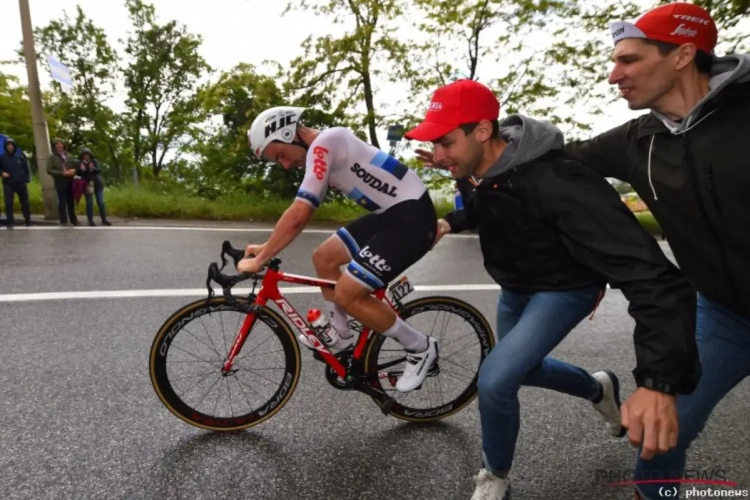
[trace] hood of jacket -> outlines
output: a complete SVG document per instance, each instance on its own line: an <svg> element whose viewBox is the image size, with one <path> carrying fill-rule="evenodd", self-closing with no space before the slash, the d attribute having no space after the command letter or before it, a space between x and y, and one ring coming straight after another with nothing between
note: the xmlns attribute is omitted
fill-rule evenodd
<svg viewBox="0 0 750 500"><path fill-rule="evenodd" d="M14 147L13 155L18 156L19 156L19 153L17 144L14 139L10 138L11 137L6 137L2 152L0 154L8 154L7 145L11 143Z"/></svg>
<svg viewBox="0 0 750 500"><path fill-rule="evenodd" d="M553 150L562 150L564 143L563 133L554 125L548 121L538 120L521 115L514 114L499 123L500 129L500 137L508 143L503 153L482 177L485 178L494 177L525 163L536 159Z"/></svg>
<svg viewBox="0 0 750 500"><path fill-rule="evenodd" d="M706 103L712 100L731 84L738 83L750 82L750 54L736 54L715 58L712 67L709 85L709 92L690 112L683 120L677 122L656 111L651 112L675 135L686 131L701 121L697 119Z"/></svg>

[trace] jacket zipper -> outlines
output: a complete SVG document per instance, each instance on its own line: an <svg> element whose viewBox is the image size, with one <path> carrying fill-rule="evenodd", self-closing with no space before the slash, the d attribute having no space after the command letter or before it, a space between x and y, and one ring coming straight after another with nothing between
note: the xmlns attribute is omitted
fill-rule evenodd
<svg viewBox="0 0 750 500"><path fill-rule="evenodd" d="M710 193L714 202L715 207L720 215L723 215L723 213L719 199L715 187L713 176L712 167L712 163L706 163L704 166L704 172L707 179Z"/></svg>
<svg viewBox="0 0 750 500"><path fill-rule="evenodd" d="M721 238L716 229L709 219L699 185L697 170L693 160L692 153L687 138L687 133L682 133L682 142L685 153L685 157L688 164L688 170L691 176L695 196L702 216L708 228L715 240L720 252L722 266L726 280L730 287L731 293L738 307L742 304L736 284L730 272L727 256L726 249ZM718 199L712 182L710 182L711 189L715 202L718 203Z"/></svg>

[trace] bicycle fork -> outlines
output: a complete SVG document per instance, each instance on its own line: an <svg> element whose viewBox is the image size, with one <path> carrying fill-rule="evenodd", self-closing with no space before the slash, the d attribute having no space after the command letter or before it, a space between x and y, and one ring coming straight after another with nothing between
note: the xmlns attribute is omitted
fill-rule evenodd
<svg viewBox="0 0 750 500"><path fill-rule="evenodd" d="M222 374L225 375L232 373L233 362L234 360L241 350L256 320L256 312L249 312L246 316L242 325L228 354L222 369Z"/></svg>

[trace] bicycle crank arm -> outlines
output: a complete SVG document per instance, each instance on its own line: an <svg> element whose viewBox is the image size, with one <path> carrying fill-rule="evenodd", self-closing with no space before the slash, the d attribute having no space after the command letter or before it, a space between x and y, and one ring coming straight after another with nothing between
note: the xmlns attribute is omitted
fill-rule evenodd
<svg viewBox="0 0 750 500"><path fill-rule="evenodd" d="M381 410L384 415L389 415L393 406L395 399L384 392L373 388L369 383L364 380L360 380L352 387L356 390L372 397L376 397L380 399L382 403Z"/></svg>

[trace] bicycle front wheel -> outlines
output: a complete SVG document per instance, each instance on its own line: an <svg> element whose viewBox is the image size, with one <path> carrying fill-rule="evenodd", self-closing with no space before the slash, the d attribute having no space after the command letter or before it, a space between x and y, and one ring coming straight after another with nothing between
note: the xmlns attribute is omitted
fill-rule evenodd
<svg viewBox="0 0 750 500"><path fill-rule="evenodd" d="M406 360L406 354L402 346L394 340L381 335L374 336L369 343L365 359L365 370L373 387L386 393L395 399L390 411L393 416L404 420L418 422L429 422L443 419L460 411L473 401L477 394L477 384L479 368L495 344L495 336L485 317L476 308L461 300L450 297L433 296L415 300L404 305L401 318L423 334L436 338L438 342L438 360L429 371L424 383L417 389L404 394L398 392L395 388L397 380L401 376ZM384 401L379 397L372 397L381 408Z"/></svg>
<svg viewBox="0 0 750 500"><path fill-rule="evenodd" d="M197 427L214 431L234 431L258 425L276 414L290 399L297 385L301 369L301 358L298 342L288 324L273 310L266 308L258 309L253 325L241 350L235 359L231 373L223 373L222 368L237 334L247 314L244 308L247 300L238 298L239 304L228 304L224 297L216 297L208 301L200 300L187 305L168 318L158 332L151 347L149 368L152 384L161 402L178 418Z"/></svg>

